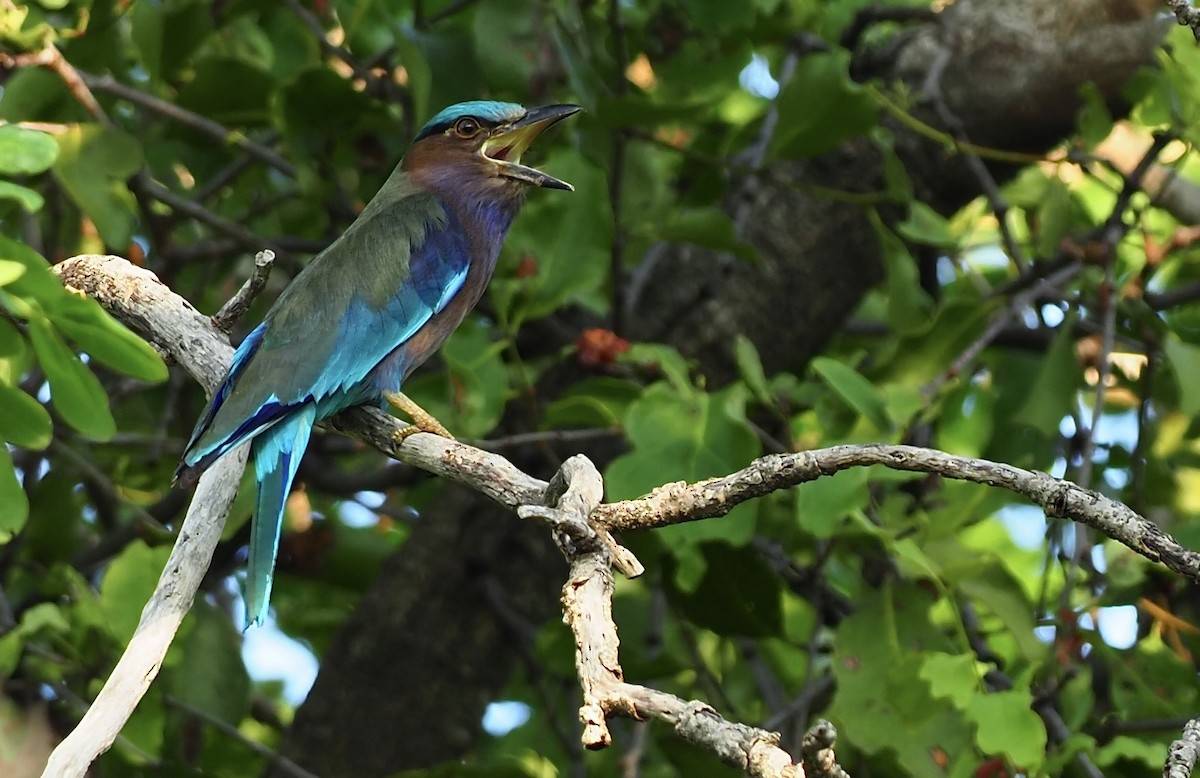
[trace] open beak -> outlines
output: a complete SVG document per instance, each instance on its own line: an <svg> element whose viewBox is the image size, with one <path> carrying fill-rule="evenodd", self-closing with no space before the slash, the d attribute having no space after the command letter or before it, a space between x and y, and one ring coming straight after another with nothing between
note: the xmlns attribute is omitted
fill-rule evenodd
<svg viewBox="0 0 1200 778"><path fill-rule="evenodd" d="M574 191L573 185L533 168L519 164L520 157L542 132L554 124L582 110L581 106L570 104L557 104L530 109L522 118L504 127L499 128L483 142L481 153L498 165L500 175L540 187Z"/></svg>

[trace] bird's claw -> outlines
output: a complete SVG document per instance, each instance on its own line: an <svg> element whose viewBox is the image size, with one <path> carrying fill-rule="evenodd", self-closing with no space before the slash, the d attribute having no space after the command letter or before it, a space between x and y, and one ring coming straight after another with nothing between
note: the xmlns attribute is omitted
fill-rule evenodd
<svg viewBox="0 0 1200 778"><path fill-rule="evenodd" d="M394 442L398 445L412 435L423 432L437 435L452 440L456 440L452 434L439 422L431 416L424 419L417 420L417 423L407 425L394 432L392 436Z"/></svg>
<svg viewBox="0 0 1200 778"><path fill-rule="evenodd" d="M405 395L399 392L384 394L385 399L396 408L413 419L413 424L404 427L393 434L393 439L397 445L410 436L419 432L425 432L437 435L451 440L455 439L445 426L440 423L433 415L426 411Z"/></svg>

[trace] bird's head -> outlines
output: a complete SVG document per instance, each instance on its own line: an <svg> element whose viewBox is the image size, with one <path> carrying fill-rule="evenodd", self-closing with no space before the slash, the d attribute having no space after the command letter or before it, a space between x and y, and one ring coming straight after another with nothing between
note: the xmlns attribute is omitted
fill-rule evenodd
<svg viewBox="0 0 1200 778"><path fill-rule="evenodd" d="M578 105L562 104L527 109L518 104L492 101L471 101L453 105L436 114L418 134L403 163L404 170L419 176L437 179L450 175L458 177L465 173L473 180L482 175L486 183L508 190L524 190L527 185L573 191L572 185L537 169L519 163L521 156L544 129L582 110Z"/></svg>

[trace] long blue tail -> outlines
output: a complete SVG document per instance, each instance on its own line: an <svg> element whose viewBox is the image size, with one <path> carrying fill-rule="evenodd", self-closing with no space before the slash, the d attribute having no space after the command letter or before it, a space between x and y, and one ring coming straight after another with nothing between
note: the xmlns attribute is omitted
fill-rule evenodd
<svg viewBox="0 0 1200 778"><path fill-rule="evenodd" d="M308 442L316 415L316 406L309 403L296 409L293 413L254 439L253 449L257 486L257 506L252 522L251 537L244 598L245 602L247 626L261 624L267 615L285 505L291 485Z"/></svg>

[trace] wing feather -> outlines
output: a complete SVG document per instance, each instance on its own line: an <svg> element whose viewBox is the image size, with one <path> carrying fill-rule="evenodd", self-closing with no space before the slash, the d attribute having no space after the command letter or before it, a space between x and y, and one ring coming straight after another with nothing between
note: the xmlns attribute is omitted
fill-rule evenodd
<svg viewBox="0 0 1200 778"><path fill-rule="evenodd" d="M300 404L316 403L319 419L351 405L372 399L369 372L450 303L466 282L470 261L468 240L451 213L430 194L415 190L396 174L343 236L318 256L293 280L264 320L239 348L228 375L201 417L182 461L188 470L202 467L238 444L270 428Z"/></svg>

